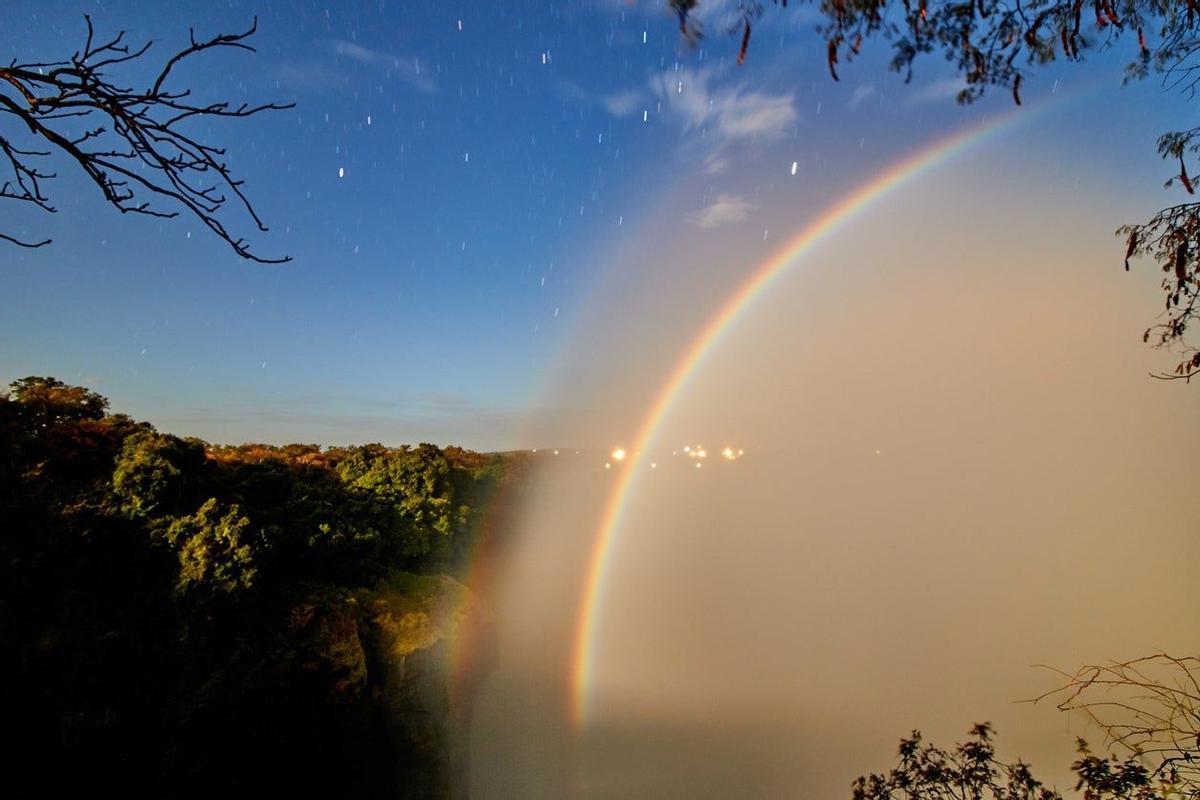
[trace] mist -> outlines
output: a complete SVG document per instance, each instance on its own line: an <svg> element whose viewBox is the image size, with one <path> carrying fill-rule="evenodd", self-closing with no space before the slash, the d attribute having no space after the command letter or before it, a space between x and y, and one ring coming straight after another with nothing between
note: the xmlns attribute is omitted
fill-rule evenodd
<svg viewBox="0 0 1200 800"><path fill-rule="evenodd" d="M1200 796L1200 654L1196 653L1200 511L1197 475L1200 288L1200 127L1191 126L1200 41L1192 3L1027 3L813 4L740 0L574 0L562 2L74 2L10 4L1 17L1 149L13 175L0 188L10 207L0 234L0 640L12 678L3 682L12 796L67 796L116 787L127 796L284 794L396 798L846 798L863 774L909 782L896 747L915 731L948 752L970 735L982 743L969 776L925 772L942 789L1020 760L1065 796L1125 794L1093 783L1075 737L1154 784L1138 796ZM1125 738L1055 699L1081 665L1113 664L1114 679L1079 690L1083 710L1099 688L1192 687L1153 696L1168 721Z"/></svg>
<svg viewBox="0 0 1200 800"><path fill-rule="evenodd" d="M1198 431L1189 394L1146 376L1169 360L1139 342L1154 287L1139 296L1096 228L1127 213L1116 201L1096 212L1071 211L1075 186L1039 185L1040 205L1062 209L1054 216L1023 211L1017 190L1022 174L992 172L1004 213L981 214L965 176L996 167L959 162L856 217L835 237L808 254L738 317L691 376L643 452L617 462L606 452L631 441L661 382L737 276L746 274L772 245L732 258L728 243L706 255L702 237L644 235L615 279L596 293L596 327L583 332L549 392L558 406L580 408L558 454L542 452L542 477L523 515L498 588L499 664L476 706L471 790L487 797L846 797L853 777L890 767L899 738L915 729L948 746L979 721L996 725L1001 756L1029 759L1040 777L1066 790L1075 736L1090 733L1084 721L1027 701L1061 685L1062 678L1039 664L1060 668L1191 646L1184 624L1200 607L1188 575L1199 554L1200 502L1184 488ZM636 469L601 592L586 718L571 719L573 637L577 635L588 553L623 470ZM679 287L669 311L637 285ZM573 441L608 445L605 450L566 450ZM726 446L745 453L732 461L719 456Z"/></svg>

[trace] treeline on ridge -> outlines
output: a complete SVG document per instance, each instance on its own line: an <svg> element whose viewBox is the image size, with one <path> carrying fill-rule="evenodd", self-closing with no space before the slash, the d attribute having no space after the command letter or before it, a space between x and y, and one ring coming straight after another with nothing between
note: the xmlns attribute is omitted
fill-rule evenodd
<svg viewBox="0 0 1200 800"><path fill-rule="evenodd" d="M112 786L126 793L180 796L263 789L385 796L445 793L446 721L452 713L430 669L442 663L458 629L479 617L478 604L462 581L488 521L525 463L518 457L422 444L415 447L220 446L159 432L150 424L109 412L105 397L51 378L32 377L14 382L0 398L0 517L0 641L10 670L3 684L11 788L45 797ZM395 668L416 653L435 650L421 667Z"/></svg>

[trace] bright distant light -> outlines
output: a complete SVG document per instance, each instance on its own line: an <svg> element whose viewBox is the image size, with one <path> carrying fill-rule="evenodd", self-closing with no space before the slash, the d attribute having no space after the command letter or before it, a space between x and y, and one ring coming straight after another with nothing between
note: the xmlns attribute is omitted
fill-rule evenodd
<svg viewBox="0 0 1200 800"><path fill-rule="evenodd" d="M700 462L696 462L695 465L698 469L702 467L702 463Z"/></svg>
<svg viewBox="0 0 1200 800"><path fill-rule="evenodd" d="M739 449L737 452L739 457L743 455L744 454L744 450L743 449Z"/></svg>
<svg viewBox="0 0 1200 800"><path fill-rule="evenodd" d="M722 456L728 460L732 460L736 458L736 455L732 448L727 447L722 450Z"/></svg>
<svg viewBox="0 0 1200 800"><path fill-rule="evenodd" d="M554 449L553 454L557 456L559 453L559 451Z"/></svg>
<svg viewBox="0 0 1200 800"><path fill-rule="evenodd" d="M621 448L617 448L612 452L611 456L614 461L621 461L625 459L626 455L626 451Z"/></svg>
<svg viewBox="0 0 1200 800"><path fill-rule="evenodd" d="M794 160L791 169L791 175L796 175L798 167L798 162Z"/></svg>
<svg viewBox="0 0 1200 800"><path fill-rule="evenodd" d="M537 453L537 449L535 448L530 452L535 453Z"/></svg>
<svg viewBox="0 0 1200 800"><path fill-rule="evenodd" d="M345 172L344 168L343 167L339 167L338 172L338 177L340 178L344 178Z"/></svg>
<svg viewBox="0 0 1200 800"><path fill-rule="evenodd" d="M604 468L609 469L611 468L611 463L607 463L606 461L605 466L606 467Z"/></svg>
<svg viewBox="0 0 1200 800"><path fill-rule="evenodd" d="M656 463L652 462L650 466L651 466L652 469L656 469L657 465Z"/></svg>
<svg viewBox="0 0 1200 800"><path fill-rule="evenodd" d="M689 447L691 446L684 446L683 451L686 453L690 453L691 448Z"/></svg>
<svg viewBox="0 0 1200 800"><path fill-rule="evenodd" d="M701 459L705 458L707 454L705 450L701 449L696 452L697 457Z"/></svg>

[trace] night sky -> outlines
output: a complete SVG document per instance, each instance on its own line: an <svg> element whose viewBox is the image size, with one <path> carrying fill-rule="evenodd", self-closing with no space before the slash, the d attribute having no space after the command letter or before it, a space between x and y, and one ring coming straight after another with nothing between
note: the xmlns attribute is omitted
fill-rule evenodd
<svg viewBox="0 0 1200 800"><path fill-rule="evenodd" d="M186 41L189 26L200 36L243 29L258 16L257 51L200 54L175 79L202 99L295 102L295 109L196 126L207 142L228 146L231 165L271 231L257 234L246 217L224 217L262 256L293 256L284 266L244 262L193 219L155 220L119 215L64 161L50 190L59 214L6 208L6 232L55 240L42 250L0 249L0 380L47 374L93 387L120 409L169 431L218 441L439 442L494 449L537 444L527 420L548 410L547 386L603 344L604 319L618 332L613 346L659 348L663 368L729 288L775 244L842 194L924 143L1013 107L1006 92L964 109L952 101L957 84L939 58L921 62L911 85L887 69L887 46L875 42L832 82L810 11L770 11L755 31L745 67L736 67L737 37L727 33L726 3L702 3L707 35L696 51L682 47L674 21L660 2L254 3L13 2L0 16L4 58L35 62L67 56L83 42L85 12L101 34L126 29L131 41L156 40L144 64L151 69ZM1169 202L1160 185L1171 169L1153 153L1156 134L1177 124L1183 98L1165 94L1154 79L1121 89L1122 53L1100 53L1085 65L1055 65L1036 73L1025 89L1026 105L1061 103L1011 135L982 145L988 169L959 164L965 180L978 182L982 210L991 181L1009 167L1081 189L1069 212L1079 216L1100 195L1132 217L1096 220L1096 237ZM636 256L648 237L663 251L663 237L677 237L689 268ZM139 84L148 71L132 68L112 75Z"/></svg>

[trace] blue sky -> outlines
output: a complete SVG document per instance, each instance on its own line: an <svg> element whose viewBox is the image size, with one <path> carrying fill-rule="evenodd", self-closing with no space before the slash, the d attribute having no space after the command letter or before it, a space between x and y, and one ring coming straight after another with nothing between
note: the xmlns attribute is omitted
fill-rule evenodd
<svg viewBox="0 0 1200 800"><path fill-rule="evenodd" d="M204 54L177 77L201 98L296 102L295 109L197 128L210 142L228 146L231 165L272 232L250 236L256 253L294 257L284 266L244 262L190 218L163 221L121 217L64 163L50 190L60 212L51 216L10 209L9 232L53 237L54 245L35 251L0 249L0 381L40 373L87 384L112 399L114 406L171 431L221 441L432 441L486 448L520 446L523 419L541 412L547 376L573 355L584 317L617 313L622 293L645 294L646 286L627 280L625 290L600 291L647 230L667 219L680 239L718 232L727 248L759 239L759 214L798 226L825 203L922 143L1012 104L1002 95L965 110L950 100L956 85L937 60L924 62L910 87L888 71L882 43L829 80L822 45L804 9L770 13L756 31L746 67L734 67L737 39L723 34L722 3L708 3L708 35L699 51L685 51L663 3L589 2L170 3L147 12L145 2L12 3L0 18L4 58L38 60L67 55L81 44L87 12L101 34L126 29L131 40L155 39L150 65L186 40L189 26L200 36L241 29L258 16L257 53ZM1151 142L1179 107L1151 83L1119 91L1120 58L1102 55L1087 65L1048 68L1025 91L1029 100L1100 84L1105 98L1080 103L1038 125L1046 135L1035 153L1011 157L1087 164L1097 137L1084 135L1104 113L1106 171L1142 176L1131 197L1156 204L1165 169L1155 158ZM229 226L249 236L248 220L230 214ZM137 83L145 72L114 73Z"/></svg>

